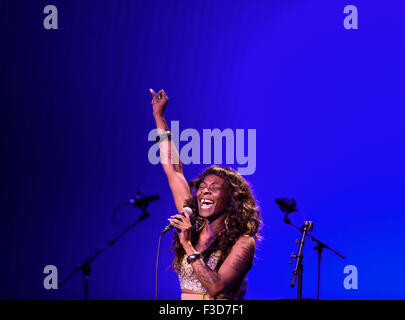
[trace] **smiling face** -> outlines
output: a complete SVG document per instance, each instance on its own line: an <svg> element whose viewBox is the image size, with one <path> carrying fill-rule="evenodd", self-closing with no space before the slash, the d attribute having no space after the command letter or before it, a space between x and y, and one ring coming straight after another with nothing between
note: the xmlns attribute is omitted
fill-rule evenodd
<svg viewBox="0 0 405 320"><path fill-rule="evenodd" d="M223 212L226 207L227 203L229 199L229 186L225 180L215 175L207 175L203 180L199 186L196 196L198 201L199 215L202 217L207 218L215 216L218 214Z"/></svg>

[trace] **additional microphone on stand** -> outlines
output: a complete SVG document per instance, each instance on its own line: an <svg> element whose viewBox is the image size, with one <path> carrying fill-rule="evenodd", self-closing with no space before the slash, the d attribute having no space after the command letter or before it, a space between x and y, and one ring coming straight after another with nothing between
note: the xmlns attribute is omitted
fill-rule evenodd
<svg viewBox="0 0 405 320"><path fill-rule="evenodd" d="M131 197L127 202L127 204L129 204L139 208L143 208L145 207L151 202L159 200L159 195L146 196L146 195L138 191L138 192L135 193L135 196Z"/></svg>
<svg viewBox="0 0 405 320"><path fill-rule="evenodd" d="M190 217L191 217L193 213L192 209L188 207L184 207L182 212L180 213L183 215L184 215L183 213L184 211L187 212ZM165 227L166 228L162 231L162 235L163 234L167 232L173 228L173 225L169 224L169 225Z"/></svg>
<svg viewBox="0 0 405 320"><path fill-rule="evenodd" d="M286 198L276 198L275 201L275 203L279 206L281 211L285 213L285 215L283 221L288 224L291 224L291 220L288 217L288 215L294 212L298 212L299 211L296 207L296 202L295 198L290 198L292 199Z"/></svg>
<svg viewBox="0 0 405 320"><path fill-rule="evenodd" d="M314 224L312 221L305 221L301 228L293 224L288 217L290 213L299 211L296 207L296 202L294 198L276 198L275 202L280 208L284 215L283 221L298 230L301 234L301 240L296 240L296 244L300 246L299 247L297 254L292 253L290 257L292 258L296 258L296 265L293 272L292 282L291 280L290 286L295 286L295 279L298 275L297 299L302 299L302 274L303 270L302 263L303 257L302 252L304 244L304 240L307 235L317 245L313 248L318 252L318 268L317 291L317 298L319 301L320 285L321 257L322 250L325 248L328 249L341 258L344 259L346 257L339 253L309 233L313 230Z"/></svg>
<svg viewBox="0 0 405 320"><path fill-rule="evenodd" d="M140 208L142 210L142 214L145 216L149 215L146 210L149 203L159 200L159 195L155 195L149 196L145 195L144 193L140 191L136 191L134 196L129 198L129 200L122 203L117 206L113 209L112 216L112 220L117 226L122 227L122 225L116 220L116 216L118 212L118 210L125 206L130 205L136 208Z"/></svg>

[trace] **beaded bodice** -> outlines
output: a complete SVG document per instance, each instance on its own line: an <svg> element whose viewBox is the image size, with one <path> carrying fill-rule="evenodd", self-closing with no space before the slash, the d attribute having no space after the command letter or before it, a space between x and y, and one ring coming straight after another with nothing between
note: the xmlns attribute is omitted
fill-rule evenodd
<svg viewBox="0 0 405 320"><path fill-rule="evenodd" d="M194 291L194 292L207 293L207 290L203 286L199 280L192 267L187 261L186 255L182 258L180 269L178 273L181 289L186 289ZM214 270L218 262L221 255L221 251L216 251L211 254L207 262L207 266L212 270Z"/></svg>

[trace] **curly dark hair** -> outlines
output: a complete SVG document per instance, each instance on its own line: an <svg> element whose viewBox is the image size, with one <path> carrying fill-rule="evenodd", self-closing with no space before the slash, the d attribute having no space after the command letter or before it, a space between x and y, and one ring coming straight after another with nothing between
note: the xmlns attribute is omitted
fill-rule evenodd
<svg viewBox="0 0 405 320"><path fill-rule="evenodd" d="M253 236L259 242L262 238L259 233L262 225L260 210L256 203L249 185L245 179L234 169L222 166L213 165L200 174L199 178L190 181L189 185L192 196L185 201L185 205L191 208L194 213L191 218L191 223L193 227L191 233L191 241L194 246L198 241L200 232L197 227L198 207L196 192L199 186L208 175L215 175L225 180L229 187L230 196L225 211L228 215L227 222L227 228L218 228L216 232L216 238L210 246L202 254L204 260L206 263L212 253L219 250L222 252L221 256L216 266L217 272L233 246L240 236L245 235ZM178 234L175 232L173 238L172 249L175 253L172 265L173 269L178 272L185 252L179 240Z"/></svg>

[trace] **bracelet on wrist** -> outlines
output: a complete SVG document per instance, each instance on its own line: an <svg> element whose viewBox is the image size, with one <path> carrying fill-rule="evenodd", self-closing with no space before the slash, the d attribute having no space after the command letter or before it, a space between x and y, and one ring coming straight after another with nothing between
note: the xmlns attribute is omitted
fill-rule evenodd
<svg viewBox="0 0 405 320"><path fill-rule="evenodd" d="M165 132L158 134L155 139L157 143L158 141L159 143L165 140L166 139L171 140L171 132L169 131L165 131Z"/></svg>
<svg viewBox="0 0 405 320"><path fill-rule="evenodd" d="M187 262L190 264L195 261L199 259L201 256L200 252L194 252L194 253L188 256L187 258Z"/></svg>

